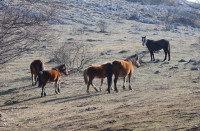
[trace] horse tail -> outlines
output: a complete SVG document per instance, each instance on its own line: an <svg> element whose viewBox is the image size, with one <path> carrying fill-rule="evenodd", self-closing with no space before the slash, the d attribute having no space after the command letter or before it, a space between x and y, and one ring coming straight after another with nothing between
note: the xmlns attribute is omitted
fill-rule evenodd
<svg viewBox="0 0 200 131"><path fill-rule="evenodd" d="M84 79L86 86L88 83L87 70L89 69L85 69L83 75L84 75Z"/></svg>
<svg viewBox="0 0 200 131"><path fill-rule="evenodd" d="M43 83L42 82L43 71L41 71L38 73L38 77L39 83L38 87L42 87Z"/></svg>
<svg viewBox="0 0 200 131"><path fill-rule="evenodd" d="M44 70L44 66L41 60L39 60L39 71L43 71Z"/></svg>
<svg viewBox="0 0 200 131"><path fill-rule="evenodd" d="M168 44L168 49L169 55L169 59L171 59L171 49L169 41Z"/></svg>
<svg viewBox="0 0 200 131"><path fill-rule="evenodd" d="M107 73L107 78L108 90L109 94L110 92L110 88L112 84L112 77L113 73L112 69L112 65L113 64L109 63L107 65L106 75Z"/></svg>

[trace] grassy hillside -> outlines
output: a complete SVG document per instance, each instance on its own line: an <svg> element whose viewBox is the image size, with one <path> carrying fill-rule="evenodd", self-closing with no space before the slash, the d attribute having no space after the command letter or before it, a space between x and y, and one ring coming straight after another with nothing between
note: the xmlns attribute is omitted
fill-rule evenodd
<svg viewBox="0 0 200 131"><path fill-rule="evenodd" d="M199 70L191 70L191 68L200 66L199 28L179 25L169 31L164 30L165 25L161 23L150 24L135 20L128 20L125 13L127 11L134 12L135 9L148 10L147 6L153 8L158 8L152 5L143 5L139 3L129 3L124 0L95 2L91 0L87 1L78 0L80 1L60 1L67 4L57 2L61 11L63 23L52 24L52 27L59 32L56 39L56 43L48 43L50 44L41 43L41 48L35 52L31 50L19 58L7 64L4 68L0 70L0 130L83 130L102 130L106 131L115 130L200 130L199 110L200 106L199 97L200 99L200 74ZM56 66L58 63L48 62L54 58L52 53L62 46L64 42L69 43L67 42L74 41L88 45L88 53L91 55L96 55L96 61L91 65L98 65L115 60L122 60L126 57L135 54L139 54L141 64L140 68L135 69L132 81L133 91L128 91L128 82L126 85L126 90L122 90L122 79L119 79L117 84L120 92L116 93L112 90L110 95L106 92L108 82L104 81L102 92L97 92L90 86L90 94L86 94L86 86L83 80L82 72L77 72L61 77L61 93L56 95L54 89L54 83L48 83L46 87L47 97L40 98L41 92L41 88L32 86L30 70L29 67L31 62L36 59L42 59L45 63L46 70ZM155 53L156 62L150 63L150 55L145 46L142 46L141 36L147 36L147 38L155 40L166 39L170 41L171 47L171 62L162 62L164 55L163 51L159 54ZM104 20L108 25L105 33L101 33L96 24L99 20ZM95 78L94 82L98 87L100 84L100 80ZM179 62L183 59L186 62ZM130 8L131 6L136 8Z"/></svg>

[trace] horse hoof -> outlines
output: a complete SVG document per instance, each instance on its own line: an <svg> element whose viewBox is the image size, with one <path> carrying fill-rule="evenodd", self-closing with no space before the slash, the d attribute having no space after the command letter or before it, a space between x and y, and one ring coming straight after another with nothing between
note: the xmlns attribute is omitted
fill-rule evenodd
<svg viewBox="0 0 200 131"><path fill-rule="evenodd" d="M46 93L44 93L44 96L46 96Z"/></svg>
<svg viewBox="0 0 200 131"><path fill-rule="evenodd" d="M124 89L122 90L125 90L125 86L121 87Z"/></svg>

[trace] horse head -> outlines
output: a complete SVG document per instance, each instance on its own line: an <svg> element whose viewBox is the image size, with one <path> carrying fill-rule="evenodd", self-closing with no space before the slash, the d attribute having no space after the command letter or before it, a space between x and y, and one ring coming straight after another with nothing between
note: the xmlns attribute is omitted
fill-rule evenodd
<svg viewBox="0 0 200 131"><path fill-rule="evenodd" d="M125 61L131 61L134 67L135 65L138 69L140 67L139 58L140 57L136 54L134 55L133 55L125 59Z"/></svg>
<svg viewBox="0 0 200 131"><path fill-rule="evenodd" d="M134 65L138 68L140 67L139 58L139 57L136 53L135 61Z"/></svg>
<svg viewBox="0 0 200 131"><path fill-rule="evenodd" d="M146 36L142 37L142 45L144 46L146 42Z"/></svg>
<svg viewBox="0 0 200 131"><path fill-rule="evenodd" d="M64 64L61 69L61 72L63 72L63 74L68 75L67 67L66 64Z"/></svg>
<svg viewBox="0 0 200 131"><path fill-rule="evenodd" d="M68 75L67 67L66 64L64 64L59 66L58 66L54 68L51 69L56 70L57 70L62 73L66 75Z"/></svg>

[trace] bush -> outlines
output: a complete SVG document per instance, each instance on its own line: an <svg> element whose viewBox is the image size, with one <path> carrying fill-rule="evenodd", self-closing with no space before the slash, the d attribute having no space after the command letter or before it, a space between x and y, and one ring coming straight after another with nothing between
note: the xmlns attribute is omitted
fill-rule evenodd
<svg viewBox="0 0 200 131"><path fill-rule="evenodd" d="M61 64L65 63L68 67L69 69L74 70L80 71L86 64L91 64L95 59L96 58L94 54L89 54L88 52L89 48L85 45L81 43L82 44L72 41L74 42L70 42L66 43L59 48L54 52L54 58L53 58L56 63Z"/></svg>
<svg viewBox="0 0 200 131"><path fill-rule="evenodd" d="M105 33L108 26L108 25L105 21L101 20L99 22L98 20L97 26L100 30L101 33Z"/></svg>

